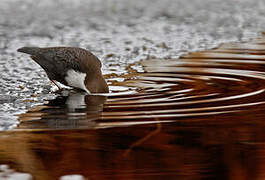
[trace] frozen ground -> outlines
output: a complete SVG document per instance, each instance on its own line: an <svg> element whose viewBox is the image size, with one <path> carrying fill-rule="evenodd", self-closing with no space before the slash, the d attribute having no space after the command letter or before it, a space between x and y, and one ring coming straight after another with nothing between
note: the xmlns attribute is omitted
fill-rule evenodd
<svg viewBox="0 0 265 180"><path fill-rule="evenodd" d="M258 36L260 32L265 30L265 0L232 0L228 1L220 0L133 0L55 0L36 1L32 0L0 0L0 70L1 74L0 83L0 129L6 129L16 125L17 121L14 115L23 112L29 107L43 102L43 100L54 96L50 89L51 85L42 69L25 55L17 54L16 49L23 46L76 46L83 47L91 51L101 59L104 65L104 74L112 73L119 74L126 73L125 65L150 57L171 58L176 57L186 52L200 50L218 45L222 42L247 40Z"/></svg>

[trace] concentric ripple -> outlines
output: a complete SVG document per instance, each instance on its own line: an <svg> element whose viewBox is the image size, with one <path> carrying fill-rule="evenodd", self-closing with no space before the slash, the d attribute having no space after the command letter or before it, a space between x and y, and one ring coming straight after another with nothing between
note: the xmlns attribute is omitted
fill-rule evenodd
<svg viewBox="0 0 265 180"><path fill-rule="evenodd" d="M103 128L167 122L189 122L218 121L218 118L225 116L233 122L233 117L245 116L250 113L263 113L265 109L265 42L261 39L255 42L222 44L219 48L208 51L196 52L183 56L178 59L150 59L139 62L138 66L141 66L144 72L140 72L132 71L128 74L121 76L126 80L122 82L111 80L108 81L112 84L111 89L114 91L106 98L102 96L92 96L81 94L77 94L60 97L55 100L55 104L51 101L47 104L30 111L20 116L21 123L18 128L57 128Z"/></svg>

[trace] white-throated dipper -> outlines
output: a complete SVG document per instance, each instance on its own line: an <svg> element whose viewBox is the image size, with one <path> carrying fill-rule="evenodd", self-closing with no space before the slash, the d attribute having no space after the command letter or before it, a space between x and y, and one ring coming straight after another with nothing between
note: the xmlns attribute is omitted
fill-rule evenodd
<svg viewBox="0 0 265 180"><path fill-rule="evenodd" d="M109 89L107 84L102 74L101 69L101 63L99 59L90 52L84 49L75 47L50 47L46 48L32 47L22 47L16 51L21 52L31 55L31 58L43 68L47 74L49 79L59 88L60 88L56 83L56 81L68 86L84 90L89 93L108 93Z"/></svg>

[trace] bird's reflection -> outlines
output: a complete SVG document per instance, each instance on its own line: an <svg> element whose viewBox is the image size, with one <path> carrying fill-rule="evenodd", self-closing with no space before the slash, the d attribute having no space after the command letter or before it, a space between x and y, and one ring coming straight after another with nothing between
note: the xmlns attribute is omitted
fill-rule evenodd
<svg viewBox="0 0 265 180"><path fill-rule="evenodd" d="M104 102L106 101L106 97L97 95L88 95L84 93L80 92L72 92L67 95L61 95L56 97L55 99L49 100L45 104L34 107L29 110L25 113L20 115L19 116L20 123L17 128L20 129L73 129L88 128L92 128L96 126L96 120L100 120L103 109Z"/></svg>

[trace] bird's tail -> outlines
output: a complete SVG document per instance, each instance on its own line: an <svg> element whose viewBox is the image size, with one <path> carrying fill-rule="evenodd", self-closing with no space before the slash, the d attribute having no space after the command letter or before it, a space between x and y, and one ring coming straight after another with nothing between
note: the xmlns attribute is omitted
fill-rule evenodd
<svg viewBox="0 0 265 180"><path fill-rule="evenodd" d="M33 55L33 56L39 54L41 48L35 47L24 47L20 48L16 51L28 54Z"/></svg>

